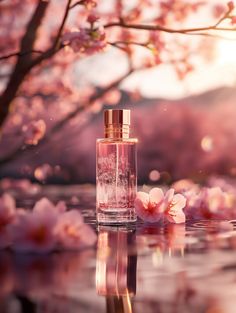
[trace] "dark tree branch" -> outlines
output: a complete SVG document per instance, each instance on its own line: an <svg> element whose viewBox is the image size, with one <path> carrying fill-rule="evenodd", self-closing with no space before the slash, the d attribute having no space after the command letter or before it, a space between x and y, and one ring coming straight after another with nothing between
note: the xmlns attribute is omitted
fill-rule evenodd
<svg viewBox="0 0 236 313"><path fill-rule="evenodd" d="M64 28L69 12L70 8L70 5L72 0L68 0L64 15L62 22L60 26L55 40L54 47L55 48L57 48L59 41L60 43L60 38Z"/></svg>
<svg viewBox="0 0 236 313"><path fill-rule="evenodd" d="M60 43L60 38L68 16L69 12L70 5L72 0L68 0L63 19L54 42L51 48L44 52L38 57L32 59L32 54L26 53L30 50L34 51L33 48L36 38L36 34L38 29L45 14L49 1L39 0L38 4L27 26L25 34L21 41L21 45L16 64L8 83L6 89L0 97L0 128L5 120L8 114L10 105L16 95L18 90L24 79L31 70L34 67L38 65L43 61L50 58L60 50L65 46Z"/></svg>
<svg viewBox="0 0 236 313"><path fill-rule="evenodd" d="M83 5L84 1L85 0L81 0L74 3L74 4L70 6L70 10L71 9L79 5Z"/></svg>
<svg viewBox="0 0 236 313"><path fill-rule="evenodd" d="M32 51L18 52L12 53L7 55L1 56L0 57L0 61L16 56L20 57L31 54L35 53L40 54L44 53L43 52L39 50L30 50Z"/></svg>
<svg viewBox="0 0 236 313"><path fill-rule="evenodd" d="M10 105L14 98L18 90L29 70L28 70L30 62L32 59L32 54L26 54L24 53L33 49L34 44L36 39L36 34L39 27L47 9L49 2L41 0L39 0L34 12L28 24L27 23L26 31L21 41L19 54L25 54L18 57L17 61L12 73L5 90L0 97L0 126L2 125L9 112Z"/></svg>
<svg viewBox="0 0 236 313"><path fill-rule="evenodd" d="M219 27L219 24L223 22L225 20L229 18L230 18L230 14L232 10L231 9L226 12L224 16L218 20L215 24L208 26L198 27L194 28L190 28L174 29L158 25L140 24L126 24L125 21L120 20L117 22L107 23L109 24L104 25L104 28L116 27L120 27L130 29L144 30L153 31L160 31L170 33L174 33L185 34L197 32L208 31L212 30L217 31L235 31L236 27L231 27L233 28L227 27Z"/></svg>
<svg viewBox="0 0 236 313"><path fill-rule="evenodd" d="M231 15L232 10L229 6L228 9L226 12L218 21L214 26L216 27L220 24L225 20L229 18L230 18L230 13Z"/></svg>
<svg viewBox="0 0 236 313"><path fill-rule="evenodd" d="M6 87L0 98L0 128L8 114L10 105L12 101L15 97L25 77L26 77L33 67L38 65L43 61L52 57L56 53L64 47L60 42L60 40L70 9L80 4L84 4L84 0L78 1L71 5L72 0L67 0L67 4L65 10L63 18L54 42L50 48L37 57L33 57L33 49L35 42L37 32L47 9L49 1L42 0L38 0L38 3L32 16L26 28L26 31L21 41L19 53L6 56L2 56L2 60L13 56L18 56L17 61ZM231 14L232 10L230 6L227 12L214 24L210 26L193 28L173 29L167 27L163 27L159 25L139 24L128 24L120 17L119 21L106 24L104 28L117 27L115 26L130 29L137 29L153 31L160 31L170 33L176 33L188 35L215 36L207 31L235 31L236 27L231 28L227 27L221 27L219 26L224 20L232 18ZM121 47L121 43L110 43L114 46L125 51L124 47ZM32 51L32 53L28 53L28 51ZM129 43L132 44L139 44L137 43Z"/></svg>
<svg viewBox="0 0 236 313"><path fill-rule="evenodd" d="M24 53L27 51L33 50L34 44L36 39L36 35L39 27L44 16L49 2L47 1L40 0L32 17L29 22L27 26L26 31L21 41L20 52L20 53Z"/></svg>

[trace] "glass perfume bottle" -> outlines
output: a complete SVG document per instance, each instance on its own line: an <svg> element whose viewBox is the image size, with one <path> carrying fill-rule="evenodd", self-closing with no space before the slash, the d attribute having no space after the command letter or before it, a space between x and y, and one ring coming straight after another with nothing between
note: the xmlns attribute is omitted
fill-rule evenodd
<svg viewBox="0 0 236 313"><path fill-rule="evenodd" d="M134 205L134 200L136 196L137 188L137 162L136 160L137 138L130 138L130 110L105 110L104 113L105 139L97 139L96 154L96 172L97 196L96 200L97 216L98 223L103 224L122 224L136 221L136 215Z"/></svg>

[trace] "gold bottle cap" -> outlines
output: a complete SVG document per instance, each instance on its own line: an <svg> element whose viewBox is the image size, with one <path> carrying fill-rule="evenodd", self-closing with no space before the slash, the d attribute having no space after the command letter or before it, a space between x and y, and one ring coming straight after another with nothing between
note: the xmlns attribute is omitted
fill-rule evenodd
<svg viewBox="0 0 236 313"><path fill-rule="evenodd" d="M112 110L114 109L104 110L104 117L105 133L105 137L108 138L129 138L130 115L130 110L124 110L118 109Z"/></svg>
<svg viewBox="0 0 236 313"><path fill-rule="evenodd" d="M114 125L130 125L130 110L123 109L125 110L118 109L112 110L114 109L104 110L104 120L105 126Z"/></svg>

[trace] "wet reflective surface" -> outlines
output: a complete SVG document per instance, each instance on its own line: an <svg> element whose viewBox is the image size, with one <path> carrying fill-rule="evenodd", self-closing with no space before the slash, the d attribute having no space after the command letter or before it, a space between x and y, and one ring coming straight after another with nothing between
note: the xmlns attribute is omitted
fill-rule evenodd
<svg viewBox="0 0 236 313"><path fill-rule="evenodd" d="M136 228L96 226L95 221L95 190L92 186L75 187L44 187L39 193L32 195L28 194L16 193L18 207L32 207L36 199L46 195L52 200L65 200L70 208L77 208L81 210L87 222L97 229L98 235L97 247L77 252L54 253L49 255L32 255L16 254L6 251L0 252L0 312L45 312L100 312L119 313L123 312L194 313L235 313L236 299L236 221L205 221L189 222L185 225L148 225L138 222Z"/></svg>

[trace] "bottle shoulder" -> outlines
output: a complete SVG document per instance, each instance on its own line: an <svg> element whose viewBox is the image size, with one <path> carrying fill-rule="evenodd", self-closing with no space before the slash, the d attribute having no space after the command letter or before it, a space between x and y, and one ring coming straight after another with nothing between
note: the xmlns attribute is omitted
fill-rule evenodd
<svg viewBox="0 0 236 313"><path fill-rule="evenodd" d="M138 139L136 138L122 138L118 139L108 138L99 138L95 141L98 143L105 144L117 144L121 143L123 144L125 143L130 144L134 144L138 143Z"/></svg>

